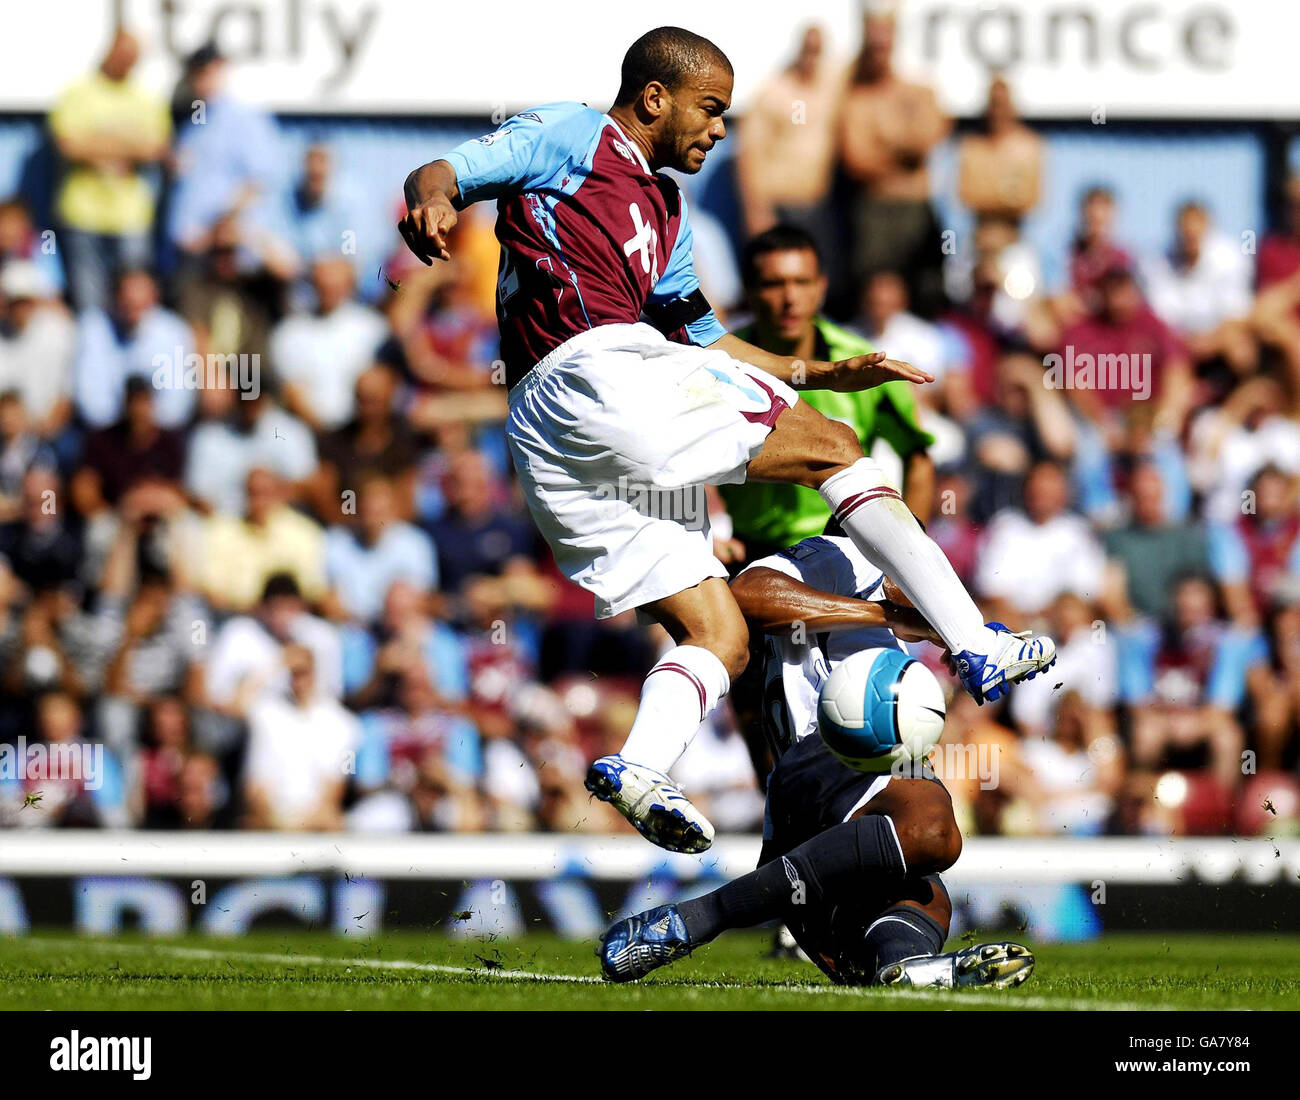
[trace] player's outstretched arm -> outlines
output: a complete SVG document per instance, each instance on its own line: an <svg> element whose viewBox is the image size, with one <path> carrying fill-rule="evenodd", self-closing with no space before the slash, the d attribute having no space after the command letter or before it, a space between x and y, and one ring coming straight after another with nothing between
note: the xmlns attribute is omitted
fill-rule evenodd
<svg viewBox="0 0 1300 1100"><path fill-rule="evenodd" d="M731 582L730 588L747 622L756 633L787 634L799 630L811 633L851 628L872 627L888 628L905 640L926 640L943 645L934 630L891 584L887 584L887 593L902 602L866 600L824 592L780 571L759 565L744 571Z"/></svg>
<svg viewBox="0 0 1300 1100"><path fill-rule="evenodd" d="M731 582L731 590L746 620L756 632L783 634L801 627L809 631L823 631L841 628L870 626L883 627L887 625L885 611L879 603L824 592L777 570L760 565L746 570Z"/></svg>
<svg viewBox="0 0 1300 1100"><path fill-rule="evenodd" d="M905 381L919 384L933 382L934 378L929 372L905 362L888 359L883 351L832 362L798 359L768 352L731 334L727 334L709 346L725 351L734 358L758 367L797 388L824 389L846 392L854 392L872 388L890 381Z"/></svg>
<svg viewBox="0 0 1300 1100"><path fill-rule="evenodd" d="M454 204L458 194L456 172L447 160L436 160L412 171L406 180L404 190L408 211L399 224L399 230L412 253L428 266L435 259L450 260L450 253L447 247L447 235L459 219Z"/></svg>

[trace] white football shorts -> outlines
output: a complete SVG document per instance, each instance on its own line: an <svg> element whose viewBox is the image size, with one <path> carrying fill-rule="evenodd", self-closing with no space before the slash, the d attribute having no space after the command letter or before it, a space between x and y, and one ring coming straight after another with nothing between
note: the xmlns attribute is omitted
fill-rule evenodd
<svg viewBox="0 0 1300 1100"><path fill-rule="evenodd" d="M671 342L647 323L602 325L573 337L546 356L510 392L507 432L516 470L533 517L566 576L595 595L597 618L607 618L691 587L726 570L713 554L703 485L744 482L747 463L759 453L779 414L799 400L788 384L721 351Z"/></svg>

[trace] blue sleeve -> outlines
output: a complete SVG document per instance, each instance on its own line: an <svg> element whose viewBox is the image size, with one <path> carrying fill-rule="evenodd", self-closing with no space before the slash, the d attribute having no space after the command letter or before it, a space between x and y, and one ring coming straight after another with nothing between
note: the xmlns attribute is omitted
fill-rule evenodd
<svg viewBox="0 0 1300 1100"><path fill-rule="evenodd" d="M97 808L110 811L117 810L126 803L126 786L124 772L115 755L104 749L102 760L103 773L100 777L100 785L92 790L92 799Z"/></svg>
<svg viewBox="0 0 1300 1100"><path fill-rule="evenodd" d="M356 691L365 684L372 674L377 648L374 638L363 628L348 623L340 632L343 660L343 680L345 693L350 694Z"/></svg>
<svg viewBox="0 0 1300 1100"><path fill-rule="evenodd" d="M1255 632L1245 635L1239 632L1230 632L1223 637L1216 648L1214 665L1211 670L1206 692L1208 703L1229 711L1235 711L1244 699L1248 670L1268 658L1267 645L1261 633Z"/></svg>
<svg viewBox="0 0 1300 1100"><path fill-rule="evenodd" d="M1165 487L1166 518L1170 522L1182 522L1187 518L1192 506L1192 491L1182 450L1175 440L1163 439L1155 446L1155 459Z"/></svg>
<svg viewBox="0 0 1300 1100"><path fill-rule="evenodd" d="M283 165L286 160L277 123L271 115L259 110L247 112L244 119L238 144L244 159L244 167L247 175L258 182L271 194L267 209L278 204L280 196L276 193L285 183Z"/></svg>
<svg viewBox="0 0 1300 1100"><path fill-rule="evenodd" d="M429 591L437 590L440 586L440 576L435 542L426 532L417 527L412 527L412 566L414 573L413 578L418 585Z"/></svg>
<svg viewBox="0 0 1300 1100"><path fill-rule="evenodd" d="M1238 532L1231 527L1223 524L1212 524L1208 532L1208 550L1211 568L1216 580L1222 583L1244 582L1248 579L1250 572L1249 557L1245 546Z"/></svg>
<svg viewBox="0 0 1300 1100"><path fill-rule="evenodd" d="M692 252L693 244L693 231L690 224L687 204L684 194L681 198L681 216L678 234L665 271L649 296L649 305L662 306L679 299L684 299L700 290L700 282L695 271ZM684 329L691 343L702 346L710 345L725 335L727 331L711 310L685 325Z"/></svg>
<svg viewBox="0 0 1300 1100"><path fill-rule="evenodd" d="M1077 430L1073 474L1080 504L1080 509L1087 517L1102 514L1118 504L1114 490L1113 461L1099 432L1089 424L1081 422Z"/></svg>
<svg viewBox="0 0 1300 1100"><path fill-rule="evenodd" d="M1131 626L1115 629L1119 697L1123 703L1130 705L1142 704L1154 694L1155 673L1155 658L1160 642L1159 630L1152 623L1140 621Z"/></svg>
<svg viewBox="0 0 1300 1100"><path fill-rule="evenodd" d="M78 323L78 335L73 384L75 405L83 420L91 429L104 427L115 421L122 390L122 380L118 357L111 335L111 322L98 308L83 311Z"/></svg>
<svg viewBox="0 0 1300 1100"><path fill-rule="evenodd" d="M456 172L459 207L512 192L540 186L557 177L576 155L581 159L599 130L599 113L580 104L565 102L545 105L513 116L493 132L463 143L443 156Z"/></svg>
<svg viewBox="0 0 1300 1100"><path fill-rule="evenodd" d="M447 698L457 700L467 698L469 691L469 672L467 652L458 634L445 624L435 624L425 652L426 660L430 666L438 691Z"/></svg>
<svg viewBox="0 0 1300 1100"><path fill-rule="evenodd" d="M361 736L355 758L356 780L359 785L367 789L381 787L387 782L390 772L389 737L381 716L374 713L365 713L360 716Z"/></svg>
<svg viewBox="0 0 1300 1100"><path fill-rule="evenodd" d="M469 780L476 780L482 775L483 765L478 730L474 724L464 719L458 719L454 722L445 756L448 765L458 771Z"/></svg>

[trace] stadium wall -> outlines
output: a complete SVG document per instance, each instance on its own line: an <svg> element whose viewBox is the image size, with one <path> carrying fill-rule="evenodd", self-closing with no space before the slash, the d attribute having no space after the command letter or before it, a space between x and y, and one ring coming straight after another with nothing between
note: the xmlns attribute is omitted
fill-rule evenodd
<svg viewBox="0 0 1300 1100"><path fill-rule="evenodd" d="M8 832L0 849L0 934L21 935L43 927L105 936L135 929L162 936L194 931L232 937L263 927L315 927L354 937L395 929L438 931L467 938L510 937L541 929L579 940L599 936L612 913L629 912L706 890L753 867L760 845L756 837L721 837L706 858L669 855L634 837L557 837L546 835L392 836L250 833L217 834L72 831ZM957 868L945 875L954 901L954 936L966 930L1014 929L1042 942L1087 939L1108 931L1300 931L1300 839L1049 838L976 838L969 839Z"/></svg>
<svg viewBox="0 0 1300 1100"><path fill-rule="evenodd" d="M181 58L211 39L233 60L239 86L256 102L273 110L424 115L432 108L470 113L528 106L536 95L539 73L545 73L550 98L599 102L611 94L624 47L655 23L679 24L715 39L729 55L736 69L735 104L742 111L768 74L788 60L803 24L818 22L839 59L847 61L861 40L862 0L806 0L795 9L743 0L718 0L707 6L687 0L661 0L651 15L637 5L611 5L605 0L573 0L544 14L526 0L457 6L439 20L436 57L431 59L427 0L47 0L9 12L11 38L43 47L15 50L0 76L0 107L40 110L102 50L117 19L133 29L145 43L140 79L162 93L169 91ZM1295 118L1300 106L1288 82L1300 9L1268 0L1001 0L909 0L896 6L900 71L935 82L945 109L964 116L981 109L990 72L1008 72L1035 117L1087 117L1102 108L1109 117Z"/></svg>

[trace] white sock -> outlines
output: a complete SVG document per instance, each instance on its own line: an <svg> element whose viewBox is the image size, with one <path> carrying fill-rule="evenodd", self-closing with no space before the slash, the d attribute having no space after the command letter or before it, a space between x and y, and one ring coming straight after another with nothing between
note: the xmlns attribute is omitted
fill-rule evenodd
<svg viewBox="0 0 1300 1100"><path fill-rule="evenodd" d="M730 689L730 678L721 660L709 650L697 646L679 645L668 651L649 672L644 682L637 715L620 755L625 760L666 774L682 755L703 722Z"/></svg>
<svg viewBox="0 0 1300 1100"><path fill-rule="evenodd" d="M825 481L819 490L843 530L862 553L887 573L932 626L954 654L968 649L987 654L992 634L984 625L982 615L940 548L927 535L896 491L886 483L878 464L865 457Z"/></svg>

